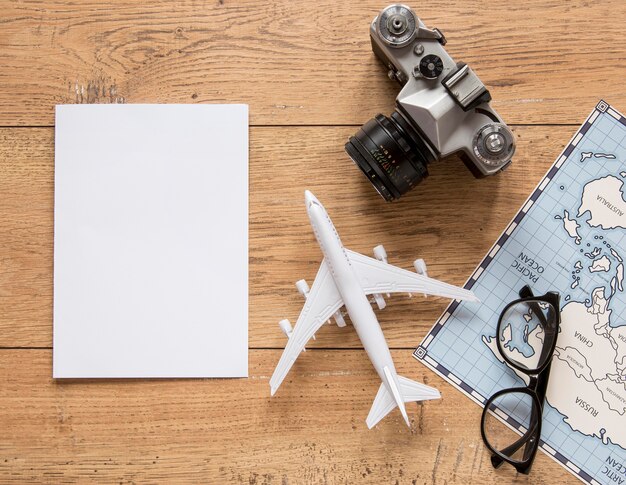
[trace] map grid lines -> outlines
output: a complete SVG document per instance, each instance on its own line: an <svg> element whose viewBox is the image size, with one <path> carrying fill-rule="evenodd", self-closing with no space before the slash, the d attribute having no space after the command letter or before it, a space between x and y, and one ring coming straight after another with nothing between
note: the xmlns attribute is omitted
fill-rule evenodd
<svg viewBox="0 0 626 485"><path fill-rule="evenodd" d="M556 200L548 191L557 175L564 176L561 168L576 150L581 140L585 139L587 150L592 145L599 149L605 145L626 146L626 131L617 140L613 137L610 129L598 143L584 138L597 121L610 116L626 128L626 119L605 102L600 101L523 204L521 209L509 223L463 286L467 289L472 289L478 281L491 279L491 287L499 288L498 297L484 299L482 303L493 314L497 315L503 301L511 301L518 298L516 289L501 278L497 278L488 270L499 265L497 273L505 277L507 269L495 258L504 251L514 258L521 248L535 254L541 254L547 261L555 261L556 265L564 269L570 265L572 258L580 257L574 248L570 248L569 257L564 255L570 238L566 233L551 233L545 237L535 237L519 224L531 213L535 222L539 222L539 230L556 217L534 202L541 196L544 203L548 198L555 208L563 204L564 199L572 199L564 205L573 208L577 197L569 193L561 193L561 200ZM466 308L458 301L453 301L443 313L414 352L413 356L450 383L483 408L488 396L501 388L514 386L517 382L513 376L504 384L501 377L497 382L484 372L480 376L480 362L489 350L487 346L478 353L474 347L477 337L484 341L484 336L467 325L459 332L454 334L454 342L449 342L436 361L429 353L429 347L439 344L437 338L448 320L457 316L459 310L467 321L477 314ZM582 441L576 442L571 436L577 432L566 422L570 429L567 435L560 430L557 422L551 421L563 415L544 412L544 423L552 424L543 428L540 449L584 482L600 485L587 470L597 469L600 463L588 447L582 449ZM559 179L561 184L594 175L588 172L588 164L579 163L577 172L571 177ZM512 417L503 413L506 419L501 418L511 429L518 430L521 425ZM563 274L558 274L554 277L560 281L548 281L548 287L563 288L564 283ZM610 241L609 247L624 247L624 235L615 241L610 235L604 242ZM559 242L557 251L540 242L550 239L554 242L558 238ZM467 383L467 379L480 383L480 387L492 390L484 393ZM509 247L508 242L514 245L513 235L529 244ZM602 439L597 439L593 452L603 445ZM559 449L567 449L569 457L554 448L555 443ZM466 376L457 375L460 368L467 370ZM493 365L491 360L482 365ZM572 169L572 159L567 168Z"/></svg>

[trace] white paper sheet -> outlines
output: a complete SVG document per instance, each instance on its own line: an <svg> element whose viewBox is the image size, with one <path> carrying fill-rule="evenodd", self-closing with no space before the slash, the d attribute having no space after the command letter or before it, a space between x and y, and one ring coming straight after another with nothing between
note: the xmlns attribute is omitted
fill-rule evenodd
<svg viewBox="0 0 626 485"><path fill-rule="evenodd" d="M203 377L247 377L248 265L248 107L244 105L64 105L56 107L55 178L54 317L53 377L58 378Z"/></svg>

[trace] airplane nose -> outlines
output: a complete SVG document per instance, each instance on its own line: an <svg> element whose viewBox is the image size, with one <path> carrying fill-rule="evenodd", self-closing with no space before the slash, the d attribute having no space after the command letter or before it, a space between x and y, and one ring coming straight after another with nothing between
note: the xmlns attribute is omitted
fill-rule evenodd
<svg viewBox="0 0 626 485"><path fill-rule="evenodd" d="M305 190L305 203L307 207L307 208L311 206L311 204L316 203L314 204L319 204L319 203L314 195L309 190Z"/></svg>

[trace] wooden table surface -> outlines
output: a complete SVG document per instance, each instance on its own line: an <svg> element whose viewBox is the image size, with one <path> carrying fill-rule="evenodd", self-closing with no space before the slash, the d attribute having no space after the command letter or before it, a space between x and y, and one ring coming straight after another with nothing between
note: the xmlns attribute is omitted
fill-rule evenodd
<svg viewBox="0 0 626 485"><path fill-rule="evenodd" d="M575 1L563 0L414 2L427 26L437 26L447 35L450 55L471 65L491 90L494 107L513 128L518 146L513 166L498 176L476 181L457 158L431 165L431 178L397 203L385 204L344 154L343 145L355 129L378 112L390 114L398 90L370 51L368 24L385 2L370 0L359 2L267 0L178 0L169 2L2 0L0 8L0 483L48 482L300 484L381 483L408 484L577 483L576 479L541 453L529 478L517 474L508 466L494 472L479 435L480 408L412 358L411 352L446 306L445 299L393 296L387 309L377 312L400 374L440 388L442 400L409 406L410 430L396 411L370 431L364 421L380 383L352 328L325 327L299 359L276 396L270 400L268 380L286 342L276 323L283 317L295 319L303 303L292 283L299 278L313 279L321 257L303 206L303 189L310 188L324 203L348 247L369 254L374 245L384 243L392 263L409 269L414 258L424 257L432 276L461 285L600 97L626 110L626 3L622 0ZM61 103L224 103L241 102L250 104L250 378L235 380L155 380L55 381L51 378L53 231L54 105Z"/></svg>

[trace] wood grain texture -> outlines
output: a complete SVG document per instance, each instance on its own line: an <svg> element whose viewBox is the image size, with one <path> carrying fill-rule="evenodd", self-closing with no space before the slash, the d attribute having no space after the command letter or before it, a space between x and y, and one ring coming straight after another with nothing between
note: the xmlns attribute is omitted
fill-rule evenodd
<svg viewBox="0 0 626 485"><path fill-rule="evenodd" d="M364 421L377 390L378 379L363 351L314 351L303 354L275 398L269 399L269 377L279 356L279 351L251 351L249 379L211 380L52 381L50 350L5 350L0 353L0 426L0 483L206 483L259 485L328 484L475 484L528 483L557 485L575 482L569 473L539 452L531 477L519 476L510 468L493 471L479 434L480 409L424 367L416 363L408 351L396 351L392 354L400 373L436 386L442 390L442 400L409 406L411 429L406 428L397 410L370 431Z"/></svg>
<svg viewBox="0 0 626 485"><path fill-rule="evenodd" d="M431 165L431 175L423 184L396 203L388 204L381 199L343 151L343 145L354 127L320 127L262 128L250 129L250 347L255 348L282 348L286 342L276 323L283 317L295 321L303 302L294 285L296 279L305 278L312 282L321 260L321 254L313 236L303 203L303 189L310 188L326 206L347 247L368 255L376 244L384 244L393 263L411 270L414 258L423 257L429 266L430 275L458 285L462 284L501 232L574 132L571 127L515 127L518 149L515 161L509 169L494 177L478 180L473 178L459 160L453 159ZM53 129L0 129L0 250L0 347L50 347L52 336L53 169ZM446 299L393 295L386 310L377 312L390 345L405 348L415 347L447 305ZM311 347L362 347L353 331L326 325Z"/></svg>
<svg viewBox="0 0 626 485"><path fill-rule="evenodd" d="M540 453L529 478L517 475L509 466L494 472L479 435L479 408L412 358L410 353L448 303L440 298L393 296L385 310L377 312L400 373L439 388L444 399L410 407L411 429L405 428L397 411L369 432L364 421L380 384L352 328L325 327L297 362L275 398L270 400L268 381L285 342L276 322L283 317L295 320L303 302L292 284L298 278L314 279L321 256L310 229L303 203L303 189L310 188L326 205L347 247L366 254L379 242L386 246L391 262L408 269L416 256L426 258L431 276L461 285L572 135L577 126L601 97L618 107L626 105L626 86L622 81L626 66L626 3L621 0L581 1L556 0L420 2L414 5L426 24L444 30L452 57L468 62L492 91L494 107L514 128L519 150L510 169L495 177L475 181L458 159L431 165L431 178L397 203L385 205L342 150L347 137L377 112L390 113L398 90L370 50L367 25L384 4L377 0L358 2L266 0L176 0L167 2L27 0L0 0L0 195L0 483L228 483L253 485L334 484L422 484L579 483L571 475ZM244 102L250 104L250 379L202 380L55 381L51 379L54 105L60 103L126 103L173 103Z"/></svg>
<svg viewBox="0 0 626 485"><path fill-rule="evenodd" d="M378 0L343 2L328 0L311 2L284 0L179 0L167 2L138 2L131 0L65 2L58 0L0 1L0 125L53 125L53 106L58 103L159 102L175 103L249 102L252 124L298 124L361 124L378 112L390 112L399 87L390 81L369 48L368 25L385 3ZM447 48L455 60L469 62L493 93L493 105L508 123L580 123L601 96L618 107L626 105L626 86L622 81L626 60L626 3L622 0L585 1L555 0L529 0L522 2L459 0L452 2L420 2L414 6L427 25L442 28L449 41Z"/></svg>

